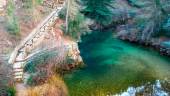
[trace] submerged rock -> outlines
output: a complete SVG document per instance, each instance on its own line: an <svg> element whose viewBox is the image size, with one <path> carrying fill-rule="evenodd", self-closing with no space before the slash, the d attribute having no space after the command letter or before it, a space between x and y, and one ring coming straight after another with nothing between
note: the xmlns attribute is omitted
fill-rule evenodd
<svg viewBox="0 0 170 96"><path fill-rule="evenodd" d="M169 56L170 54L170 41L165 41L161 43L160 46L161 47L160 50L161 53Z"/></svg>

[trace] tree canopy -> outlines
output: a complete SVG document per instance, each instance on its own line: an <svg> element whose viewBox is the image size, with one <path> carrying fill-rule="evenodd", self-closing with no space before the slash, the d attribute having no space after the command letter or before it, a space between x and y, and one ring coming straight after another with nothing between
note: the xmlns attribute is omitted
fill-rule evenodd
<svg viewBox="0 0 170 96"><path fill-rule="evenodd" d="M96 23L97 24L101 25L105 25L109 24L112 18L112 14L110 9L109 6L111 4L112 0L81 0L84 7L81 12L86 16L91 19L93 19Z"/></svg>

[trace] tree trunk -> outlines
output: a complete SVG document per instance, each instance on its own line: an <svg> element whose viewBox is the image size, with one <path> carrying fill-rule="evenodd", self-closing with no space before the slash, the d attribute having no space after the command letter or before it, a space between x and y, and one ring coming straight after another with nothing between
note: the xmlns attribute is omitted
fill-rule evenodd
<svg viewBox="0 0 170 96"><path fill-rule="evenodd" d="M68 22L69 18L69 10L70 2L71 1L67 0L67 6L66 19L66 33L68 33L68 32L69 20Z"/></svg>

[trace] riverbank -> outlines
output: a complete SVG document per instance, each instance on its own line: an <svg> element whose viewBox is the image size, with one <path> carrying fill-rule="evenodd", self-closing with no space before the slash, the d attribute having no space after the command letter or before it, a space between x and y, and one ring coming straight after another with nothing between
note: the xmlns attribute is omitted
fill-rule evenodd
<svg viewBox="0 0 170 96"><path fill-rule="evenodd" d="M131 86L132 87L128 87L128 89L126 91L119 94L113 95L106 95L109 96L149 96L147 95L151 96L149 95L154 96L169 96L169 91L170 93L169 89L167 90L168 87L165 87L165 85L168 86L170 85L170 83L166 81L162 81L164 82L157 80L156 81L154 84L152 84L148 82L147 84L137 87L136 88Z"/></svg>
<svg viewBox="0 0 170 96"><path fill-rule="evenodd" d="M53 45L54 47L56 43L56 46L61 46L58 48L62 47L63 49L63 51L67 51L63 53L61 52L64 56L64 54L66 55L65 58L68 64L64 65L66 66L62 65L63 66L65 67L60 69L69 70L71 70L80 66L84 66L84 63L82 57L81 57L78 45L78 42L74 40L69 36L64 35L64 33L62 29L61 28L61 27L64 23L64 21L60 19L57 19L55 24L54 26L54 30L52 34L54 34L54 40L55 40ZM50 44L51 41L50 41L46 44ZM62 54L61 57L63 57ZM62 50L62 49L58 49L61 50Z"/></svg>
<svg viewBox="0 0 170 96"><path fill-rule="evenodd" d="M167 39L163 40L165 39L159 38L152 38L148 41L143 41L136 39L138 38L133 38L126 36L118 36L117 38L121 39L121 40L133 43L139 45L143 45L143 46L152 48L157 51L162 55L168 56L169 58L170 54L170 41Z"/></svg>

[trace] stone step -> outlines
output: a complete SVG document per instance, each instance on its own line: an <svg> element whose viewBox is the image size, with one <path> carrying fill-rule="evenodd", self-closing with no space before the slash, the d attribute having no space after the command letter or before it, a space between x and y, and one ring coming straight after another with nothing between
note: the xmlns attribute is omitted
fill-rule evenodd
<svg viewBox="0 0 170 96"><path fill-rule="evenodd" d="M18 69L23 68L22 65L23 64L14 64L13 67L13 69Z"/></svg>
<svg viewBox="0 0 170 96"><path fill-rule="evenodd" d="M24 77L22 76L15 76L14 79L22 79Z"/></svg>
<svg viewBox="0 0 170 96"><path fill-rule="evenodd" d="M21 75L22 77L23 73L24 72L18 72L14 73L14 76L20 76Z"/></svg>
<svg viewBox="0 0 170 96"><path fill-rule="evenodd" d="M13 69L23 69L23 67L20 67L18 68L19 65L14 65L16 66L13 65ZM22 63L21 65L23 65ZM15 66L16 68L14 68Z"/></svg>
<svg viewBox="0 0 170 96"><path fill-rule="evenodd" d="M23 69L21 68L18 68L14 69L14 72L23 72Z"/></svg>

